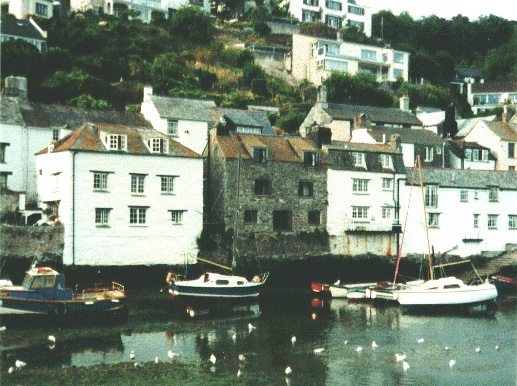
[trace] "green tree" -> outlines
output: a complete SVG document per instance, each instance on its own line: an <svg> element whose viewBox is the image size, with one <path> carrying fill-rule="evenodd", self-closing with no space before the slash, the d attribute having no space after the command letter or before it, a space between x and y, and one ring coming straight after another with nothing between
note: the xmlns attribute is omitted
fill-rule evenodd
<svg viewBox="0 0 517 386"><path fill-rule="evenodd" d="M65 104L72 106L88 109L106 110L114 108L105 100L93 98L90 94L81 94L80 96L71 99Z"/></svg>
<svg viewBox="0 0 517 386"><path fill-rule="evenodd" d="M258 79L265 78L266 76L264 72L260 66L253 64L248 64L243 68L241 82L243 86L250 88L251 84L254 79Z"/></svg>
<svg viewBox="0 0 517 386"><path fill-rule="evenodd" d="M183 7L174 13L170 21L170 32L172 36L187 45L208 45L214 40L215 34L215 28L209 15L196 6L186 6L188 7Z"/></svg>
<svg viewBox="0 0 517 386"><path fill-rule="evenodd" d="M181 84L188 70L185 62L174 54L162 54L154 59L150 67L150 76L152 84L158 93L165 93L170 89Z"/></svg>

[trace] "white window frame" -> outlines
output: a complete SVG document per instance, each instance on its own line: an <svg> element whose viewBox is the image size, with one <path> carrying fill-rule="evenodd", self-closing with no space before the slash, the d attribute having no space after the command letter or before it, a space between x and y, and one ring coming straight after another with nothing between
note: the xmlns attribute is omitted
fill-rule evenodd
<svg viewBox="0 0 517 386"><path fill-rule="evenodd" d="M439 228L439 218L440 214L438 213L428 213L428 224L429 228Z"/></svg>
<svg viewBox="0 0 517 386"><path fill-rule="evenodd" d="M366 169L365 154L361 152L352 152L352 155L355 168L356 167L361 167Z"/></svg>
<svg viewBox="0 0 517 386"><path fill-rule="evenodd" d="M186 210L170 210L171 216L171 221L173 225L182 225L184 220L184 216L183 215Z"/></svg>
<svg viewBox="0 0 517 386"><path fill-rule="evenodd" d="M509 214L508 217L508 229L513 230L517 229L517 214Z"/></svg>
<svg viewBox="0 0 517 386"><path fill-rule="evenodd" d="M309 166L317 166L319 162L318 155L318 153L314 151L304 151L303 153L303 157L304 165Z"/></svg>
<svg viewBox="0 0 517 386"><path fill-rule="evenodd" d="M473 154L473 161L478 162L476 161L480 161L480 153L479 149L473 149L472 156Z"/></svg>
<svg viewBox="0 0 517 386"><path fill-rule="evenodd" d="M266 163L268 158L268 149L265 147L258 147L254 146L252 149L253 155L253 162L258 163Z"/></svg>
<svg viewBox="0 0 517 386"><path fill-rule="evenodd" d="M352 218L355 219L367 220L368 218L369 207L365 206L352 206Z"/></svg>
<svg viewBox="0 0 517 386"><path fill-rule="evenodd" d="M438 185L427 185L424 187L425 195L425 201L426 207L431 208L436 208L438 205Z"/></svg>
<svg viewBox="0 0 517 386"><path fill-rule="evenodd" d="M137 225L145 225L147 221L147 207L130 206L129 224L134 226Z"/></svg>
<svg viewBox="0 0 517 386"><path fill-rule="evenodd" d="M488 214L487 219L487 223L488 229L497 229L497 225L498 215L496 214Z"/></svg>
<svg viewBox="0 0 517 386"><path fill-rule="evenodd" d="M111 208L95 208L95 222L96 226L105 226L109 225L110 221L110 214Z"/></svg>
<svg viewBox="0 0 517 386"><path fill-rule="evenodd" d="M179 135L179 128L178 130L179 123L177 119L167 119L167 134L170 136L174 137L178 137Z"/></svg>
<svg viewBox="0 0 517 386"><path fill-rule="evenodd" d="M104 172L94 172L93 175L93 190L96 191L108 191L108 174L110 173Z"/></svg>
<svg viewBox="0 0 517 386"><path fill-rule="evenodd" d="M127 149L127 136L123 134L107 134L106 137L106 144L108 149L111 150L117 150L126 151Z"/></svg>
<svg viewBox="0 0 517 386"><path fill-rule="evenodd" d="M489 151L487 150L482 150L482 161L484 162L488 162L489 160Z"/></svg>
<svg viewBox="0 0 517 386"><path fill-rule="evenodd" d="M496 187L490 187L489 190L489 202L498 202L498 188Z"/></svg>
<svg viewBox="0 0 517 386"><path fill-rule="evenodd" d="M383 219L387 219L392 218L393 208L388 206L384 206L383 208L382 206L382 217Z"/></svg>
<svg viewBox="0 0 517 386"><path fill-rule="evenodd" d="M434 159L434 147L425 146L425 162L432 162Z"/></svg>
<svg viewBox="0 0 517 386"><path fill-rule="evenodd" d="M460 193L460 202L468 202L468 190L461 190Z"/></svg>
<svg viewBox="0 0 517 386"><path fill-rule="evenodd" d="M386 169L392 169L393 171L393 165L392 156L388 154L381 154L380 157L382 167Z"/></svg>
<svg viewBox="0 0 517 386"><path fill-rule="evenodd" d="M148 139L147 144L149 149L151 153L166 154L168 153L168 142L166 139L157 137L159 138L152 138Z"/></svg>
<svg viewBox="0 0 517 386"><path fill-rule="evenodd" d="M145 192L145 179L146 175L142 174L131 174L131 193L134 194L144 194Z"/></svg>
<svg viewBox="0 0 517 386"><path fill-rule="evenodd" d="M175 178L177 178L177 176L159 176L160 178L160 192L163 194L174 194Z"/></svg>
<svg viewBox="0 0 517 386"><path fill-rule="evenodd" d="M393 190L393 178L382 178L382 189L385 190Z"/></svg>
<svg viewBox="0 0 517 386"><path fill-rule="evenodd" d="M358 193L367 193L368 191L369 180L367 179L353 179L353 192Z"/></svg>
<svg viewBox="0 0 517 386"><path fill-rule="evenodd" d="M473 214L473 227L475 228L479 228L479 226L480 214Z"/></svg>
<svg viewBox="0 0 517 386"><path fill-rule="evenodd" d="M60 129L58 128L54 128L52 131L52 141L54 141L54 142L59 140Z"/></svg>
<svg viewBox="0 0 517 386"><path fill-rule="evenodd" d="M472 161L472 149L468 148L469 149L465 149L465 159L468 161Z"/></svg>

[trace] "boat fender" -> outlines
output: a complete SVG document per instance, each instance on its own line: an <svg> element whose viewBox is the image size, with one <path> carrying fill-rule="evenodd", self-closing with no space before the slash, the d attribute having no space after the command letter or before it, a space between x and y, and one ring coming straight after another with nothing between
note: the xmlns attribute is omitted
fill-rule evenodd
<svg viewBox="0 0 517 386"><path fill-rule="evenodd" d="M66 308L65 304L57 304L54 310L55 314L58 315L64 315L66 312Z"/></svg>
<svg viewBox="0 0 517 386"><path fill-rule="evenodd" d="M173 278L173 274L172 272L168 272L167 276L166 277L166 283L170 283L171 282Z"/></svg>
<svg viewBox="0 0 517 386"><path fill-rule="evenodd" d="M255 283L259 283L260 281L260 277L257 275L253 277L252 281Z"/></svg>

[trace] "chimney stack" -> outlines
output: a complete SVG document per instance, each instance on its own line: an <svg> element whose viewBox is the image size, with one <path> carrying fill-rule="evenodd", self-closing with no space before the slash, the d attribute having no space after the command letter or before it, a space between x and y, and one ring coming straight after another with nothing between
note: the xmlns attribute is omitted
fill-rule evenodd
<svg viewBox="0 0 517 386"><path fill-rule="evenodd" d="M11 97L17 97L23 100L27 100L27 78L23 77L8 76L5 80L5 95Z"/></svg>
<svg viewBox="0 0 517 386"><path fill-rule="evenodd" d="M327 89L325 85L321 85L319 88L317 95L317 102L321 103L321 104L323 108L327 108L328 107L327 98Z"/></svg>
<svg viewBox="0 0 517 386"><path fill-rule="evenodd" d="M149 86L145 86L143 90L143 102L145 102L150 101L150 98L153 94L153 87L148 85Z"/></svg>
<svg viewBox="0 0 517 386"><path fill-rule="evenodd" d="M390 137L390 144L393 149L398 152L402 152L401 139L400 135L396 134L392 134Z"/></svg>

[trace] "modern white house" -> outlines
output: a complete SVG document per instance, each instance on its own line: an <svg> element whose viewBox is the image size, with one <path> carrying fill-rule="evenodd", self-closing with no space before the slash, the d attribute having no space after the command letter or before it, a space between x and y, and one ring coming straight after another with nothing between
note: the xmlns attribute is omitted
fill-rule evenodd
<svg viewBox="0 0 517 386"><path fill-rule="evenodd" d="M385 47L354 43L343 41L339 33L336 40L293 33L291 53L286 57L285 66L295 79L301 80L306 79L318 87L324 80L329 77L332 71L354 74L365 72L372 74L378 82L395 82L399 77L408 80L409 59L410 53Z"/></svg>
<svg viewBox="0 0 517 386"><path fill-rule="evenodd" d="M490 149L491 154L496 158L496 170L507 171L513 171L517 170L517 155L516 151L517 137L517 124L498 122L491 122L480 120L475 125L468 134L463 138L467 142L475 142Z"/></svg>
<svg viewBox="0 0 517 386"><path fill-rule="evenodd" d="M490 82L467 84L467 100L469 103L474 114L485 111L503 107L503 105L508 104L517 105L517 80L512 81Z"/></svg>
<svg viewBox="0 0 517 386"><path fill-rule="evenodd" d="M215 102L210 100L192 99L177 97L162 96L153 94L153 88L149 86L144 88L144 97L141 106L141 113L152 125L157 130L169 136L180 143L200 154L202 153L208 141L209 131L220 119L220 115L217 109Z"/></svg>
<svg viewBox="0 0 517 386"><path fill-rule="evenodd" d="M82 12L92 10L97 13L118 16L127 10L132 10L140 13L138 18L145 22L150 22L154 14L160 14L167 19L177 10L183 6L194 5L198 6L206 12L210 14L210 9L211 3L207 0L196 0L192 1L180 0L70 0L70 8L72 12Z"/></svg>
<svg viewBox="0 0 517 386"><path fill-rule="evenodd" d="M290 14L302 22L321 22L338 29L350 26L354 26L367 35L371 37L372 23L372 12L370 7L358 4L353 0L344 1L338 0L290 0L289 5Z"/></svg>
<svg viewBox="0 0 517 386"><path fill-rule="evenodd" d="M444 169L423 169L425 214L420 185L419 173L415 174L414 186L411 186L412 175L408 174L407 181L401 190L401 223L407 222L402 250L404 255L428 253L425 224L427 220L430 246L434 249L435 256L439 257L443 254L462 256L491 255L503 252L511 244L516 244L517 236L517 173L504 171L462 170Z"/></svg>
<svg viewBox="0 0 517 386"><path fill-rule="evenodd" d="M43 207L47 207L65 228L64 239L63 264L68 265L129 265L184 264L187 255L197 255L197 239L201 234L203 223L203 157L152 128L88 123L36 154L36 166L38 177L38 191Z"/></svg>
<svg viewBox="0 0 517 386"><path fill-rule="evenodd" d="M397 255L398 213L398 195L399 181L405 180L405 169L397 138L393 138L391 144L368 144L333 141L329 144L323 146L329 161L327 181L328 199L328 212L327 228L331 253L347 255L375 254L383 256Z"/></svg>
<svg viewBox="0 0 517 386"><path fill-rule="evenodd" d="M53 18L53 0L1 0L1 10L2 14L6 13L14 15L18 19L24 19L32 15L44 18Z"/></svg>

